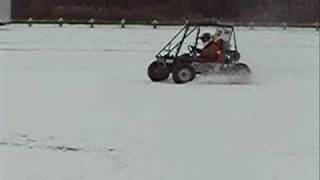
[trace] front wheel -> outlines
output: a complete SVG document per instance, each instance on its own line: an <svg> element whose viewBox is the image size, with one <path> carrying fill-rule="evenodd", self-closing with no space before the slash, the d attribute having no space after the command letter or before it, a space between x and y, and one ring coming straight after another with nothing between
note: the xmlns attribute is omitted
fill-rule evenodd
<svg viewBox="0 0 320 180"><path fill-rule="evenodd" d="M237 64L233 67L232 73L233 79L232 81L236 83L246 83L250 81L251 73L251 71L249 67L248 66L248 65L241 63Z"/></svg>
<svg viewBox="0 0 320 180"><path fill-rule="evenodd" d="M167 80L170 74L170 73L164 63L158 62L159 61L155 61L151 63L148 68L148 75L151 80L157 82Z"/></svg>
<svg viewBox="0 0 320 180"><path fill-rule="evenodd" d="M243 75L247 75L251 73L251 71L249 67L247 67L249 66L243 63L240 63L235 65L235 69L234 69L236 74Z"/></svg>
<svg viewBox="0 0 320 180"><path fill-rule="evenodd" d="M194 80L194 79L196 75L195 69L190 65L188 64L176 64L173 69L172 76L173 79L175 83L180 84L181 84Z"/></svg>

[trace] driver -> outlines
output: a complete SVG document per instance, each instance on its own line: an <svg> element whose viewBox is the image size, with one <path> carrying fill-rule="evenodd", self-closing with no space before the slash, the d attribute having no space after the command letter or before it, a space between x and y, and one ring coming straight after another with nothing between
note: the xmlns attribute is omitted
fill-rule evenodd
<svg viewBox="0 0 320 180"><path fill-rule="evenodd" d="M212 35L209 33L205 33L201 35L200 38L203 44L203 48L204 49L200 50L199 55L197 58L199 61L204 62L212 62L214 59L216 54L216 50Z"/></svg>
<svg viewBox="0 0 320 180"><path fill-rule="evenodd" d="M213 37L210 33L205 33L200 36L200 38L203 44L203 48L204 49L200 50L199 56L197 57L199 61L204 62L216 62L223 65L224 61L223 45L224 43L222 36L223 34L223 30L218 28Z"/></svg>

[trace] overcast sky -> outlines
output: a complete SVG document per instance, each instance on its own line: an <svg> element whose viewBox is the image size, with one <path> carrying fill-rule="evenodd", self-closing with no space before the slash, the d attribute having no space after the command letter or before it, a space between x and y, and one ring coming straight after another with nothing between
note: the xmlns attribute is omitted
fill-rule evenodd
<svg viewBox="0 0 320 180"><path fill-rule="evenodd" d="M10 18L10 11L11 9L10 4L11 0L0 0L0 18L2 21L5 20L9 20Z"/></svg>

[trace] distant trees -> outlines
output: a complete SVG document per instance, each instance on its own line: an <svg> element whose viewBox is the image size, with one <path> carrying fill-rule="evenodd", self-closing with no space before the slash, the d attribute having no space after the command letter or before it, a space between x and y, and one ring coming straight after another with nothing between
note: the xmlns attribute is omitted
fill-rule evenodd
<svg viewBox="0 0 320 180"><path fill-rule="evenodd" d="M35 19L56 19L62 16L66 19L88 19L92 18L107 20L118 20L124 17L130 20L150 20L153 18L157 18L161 20L180 20L186 17L196 19L213 18L231 21L246 21L269 22L319 22L319 0L241 0L177 0L12 0L12 11L14 19L27 19L30 15Z"/></svg>

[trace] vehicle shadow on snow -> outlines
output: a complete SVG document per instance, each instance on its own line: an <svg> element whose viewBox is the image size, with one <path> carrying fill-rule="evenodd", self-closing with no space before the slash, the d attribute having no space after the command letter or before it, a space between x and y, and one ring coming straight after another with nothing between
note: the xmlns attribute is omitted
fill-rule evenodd
<svg viewBox="0 0 320 180"><path fill-rule="evenodd" d="M169 79L159 82L152 82L152 81L148 79L144 81L141 82L144 84L162 84L171 85L182 86L205 85L229 85L244 86L248 86L257 85L257 83L252 79L248 81L242 82L241 81L235 82L229 81L227 78L223 77L214 78L202 77L197 77L191 82L186 83L182 84L176 84L171 77Z"/></svg>

